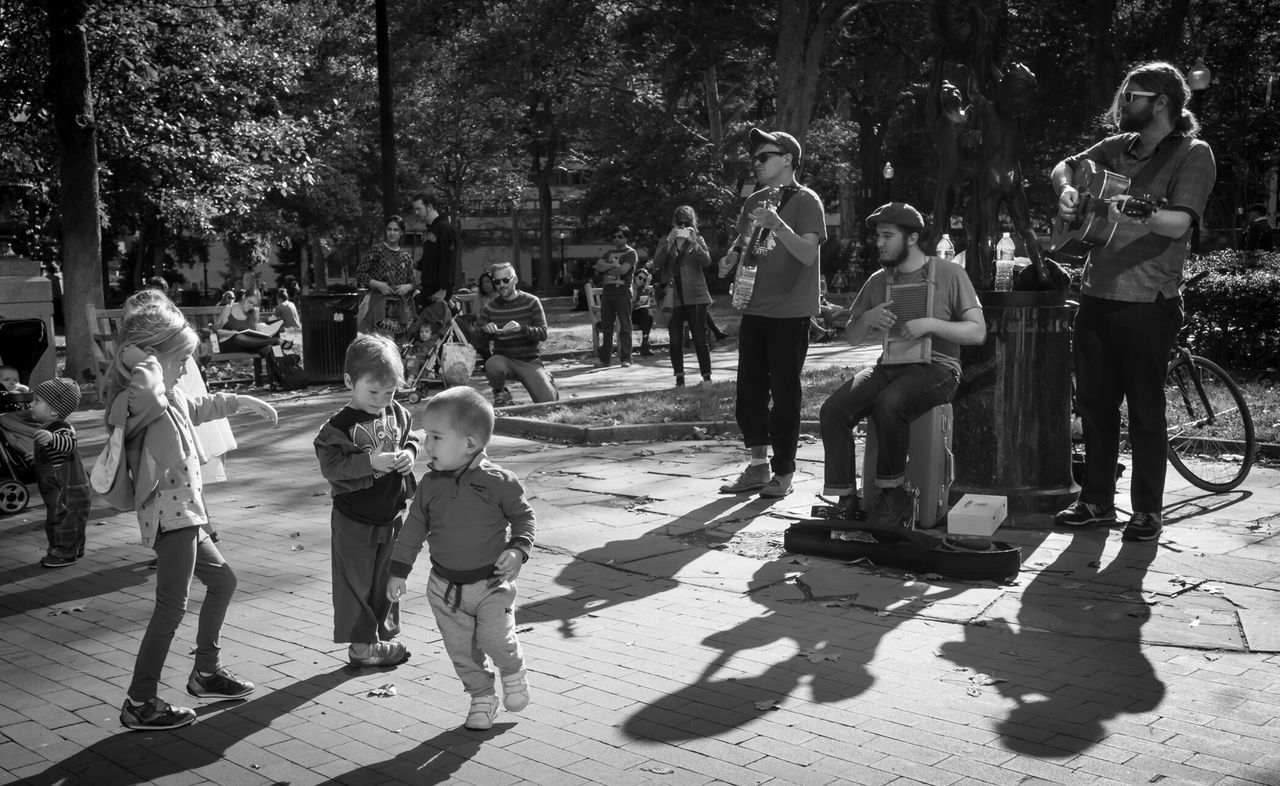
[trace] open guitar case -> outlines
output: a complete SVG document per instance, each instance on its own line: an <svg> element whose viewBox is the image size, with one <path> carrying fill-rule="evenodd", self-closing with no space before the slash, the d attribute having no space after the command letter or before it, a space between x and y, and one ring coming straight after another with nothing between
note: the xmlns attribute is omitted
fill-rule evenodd
<svg viewBox="0 0 1280 786"><path fill-rule="evenodd" d="M854 521L835 519L809 519L793 523L784 534L784 548L789 552L845 560L867 559L877 565L925 573L935 573L949 578L965 580L1008 580L1018 575L1021 563L1021 548L993 540L987 550L962 549L948 545L944 539L910 529L877 527ZM850 540L834 537L832 533L848 533L855 538Z"/></svg>

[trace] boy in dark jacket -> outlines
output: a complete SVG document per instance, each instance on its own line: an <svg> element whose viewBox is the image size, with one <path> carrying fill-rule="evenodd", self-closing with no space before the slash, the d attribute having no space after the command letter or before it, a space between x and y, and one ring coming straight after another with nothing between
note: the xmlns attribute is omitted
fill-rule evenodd
<svg viewBox="0 0 1280 786"><path fill-rule="evenodd" d="M330 482L333 500L331 553L335 643L349 642L348 659L355 666L393 666L404 662L409 654L404 644L393 640L399 632L399 604L386 596L392 546L403 523L405 506L416 486L412 472L419 446L408 411L394 400L395 391L404 383L404 370L398 350L390 338L377 334L360 334L348 348L344 363L344 382L352 392L350 403L326 422L314 441L322 475Z"/></svg>

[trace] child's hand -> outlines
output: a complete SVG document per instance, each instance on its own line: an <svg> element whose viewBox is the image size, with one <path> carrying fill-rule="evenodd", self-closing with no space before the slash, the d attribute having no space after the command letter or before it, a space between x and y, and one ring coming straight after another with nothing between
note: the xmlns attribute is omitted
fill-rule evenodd
<svg viewBox="0 0 1280 786"><path fill-rule="evenodd" d="M148 358L150 354L136 345L131 344L122 348L120 356L122 362L126 368L132 370Z"/></svg>
<svg viewBox="0 0 1280 786"><path fill-rule="evenodd" d="M374 451L369 454L372 468L376 471L385 473L395 471L399 452L382 452Z"/></svg>
<svg viewBox="0 0 1280 786"><path fill-rule="evenodd" d="M411 451L403 449L395 453L396 458L393 467L394 471L398 472L403 475L412 474L415 458Z"/></svg>
<svg viewBox="0 0 1280 786"><path fill-rule="evenodd" d="M399 601L407 592L407 582L405 578L391 577L388 580L386 595L389 601L395 602Z"/></svg>
<svg viewBox="0 0 1280 786"><path fill-rule="evenodd" d="M246 395L238 395L238 402L239 408L250 412L257 415L268 422L274 427L278 425L278 416L277 412L274 408L257 397Z"/></svg>
<svg viewBox="0 0 1280 786"><path fill-rule="evenodd" d="M517 578L524 562L524 553L517 549L505 549L495 563L495 576L504 581L512 581Z"/></svg>
<svg viewBox="0 0 1280 786"><path fill-rule="evenodd" d="M43 429L39 429L34 432L33 436L33 440L36 445L43 446L53 442L53 436L51 432Z"/></svg>

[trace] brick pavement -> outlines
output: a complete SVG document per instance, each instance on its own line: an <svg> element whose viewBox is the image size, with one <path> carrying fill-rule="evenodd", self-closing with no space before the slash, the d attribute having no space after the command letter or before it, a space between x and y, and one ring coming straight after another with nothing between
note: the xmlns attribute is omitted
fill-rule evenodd
<svg viewBox="0 0 1280 786"><path fill-rule="evenodd" d="M86 559L65 571L40 570L42 508L0 522L0 782L121 784L134 783L791 784L1280 783L1276 615L1280 581L1276 470L1260 469L1233 495L1203 495L1170 475L1170 525L1159 544L1121 544L1118 532L1057 533L1030 516L1002 537L1023 547L1024 572L1013 586L945 582L779 552L788 519L804 514L820 487L821 445L805 440L795 494L775 503L714 493L736 471L743 452L731 441L565 446L498 438L491 453L525 479L539 515L539 546L522 574L519 619L532 673L533 702L523 714L502 713L491 733L462 731L466 699L444 656L416 574L406 603L405 636L414 657L398 669L354 671L344 667L344 647L330 642L326 485L316 472L309 440L342 398L334 393L285 400L278 431L239 415L231 482L209 486L209 506L225 534L223 549L241 581L223 636L227 663L259 686L244 703L194 703L201 720L191 728L165 733L125 733L116 718L152 601L152 578L133 517L95 506ZM161 695L181 703L201 591L197 582L188 618L175 640ZM88 456L102 443L94 412L77 414ZM670 371L650 358L630 383L658 384ZM569 386L601 386L600 374L575 368ZM389 683L397 695L379 699L368 692Z"/></svg>

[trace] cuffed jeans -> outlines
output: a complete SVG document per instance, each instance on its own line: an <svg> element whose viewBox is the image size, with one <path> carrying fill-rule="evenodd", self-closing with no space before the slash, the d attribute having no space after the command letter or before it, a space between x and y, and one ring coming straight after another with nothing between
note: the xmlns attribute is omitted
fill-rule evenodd
<svg viewBox="0 0 1280 786"><path fill-rule="evenodd" d="M45 531L48 543L48 552L52 557L73 558L83 553L85 547L87 522L91 506L92 495L87 476L77 456L73 456L57 464L41 461L36 463L35 468L39 489L46 507Z"/></svg>
<svg viewBox="0 0 1280 786"><path fill-rule="evenodd" d="M156 577L156 605L140 646L128 695L134 702L144 702L156 696L157 688L175 633L185 614L192 576L198 577L207 589L200 611L196 638L195 669L210 674L220 667L220 635L225 616L237 584L235 573L225 561L208 533L201 527L191 526L160 533L154 545L157 560Z"/></svg>
<svg viewBox="0 0 1280 786"><path fill-rule="evenodd" d="M684 356L683 335L686 324L689 326L695 353L701 374L705 377L711 375L711 366L708 341L707 312L707 304L678 305L672 310L668 325L670 346L670 359L674 374L678 377L684 376Z"/></svg>
<svg viewBox="0 0 1280 786"><path fill-rule="evenodd" d="M1082 421L1086 460L1080 501L1107 506L1113 505L1116 487L1115 469L1119 451L1120 407L1122 400L1128 403L1128 428L1133 457L1130 495L1133 512L1159 513L1162 508L1166 469L1167 437L1164 386L1171 345L1183 321L1182 298L1166 299L1161 296L1154 302L1138 303L1105 300L1084 295L1074 321L1073 346L1077 409Z"/></svg>
<svg viewBox="0 0 1280 786"><path fill-rule="evenodd" d="M615 286L607 285L602 289L600 310L601 320L601 342L599 357L602 363L609 364L612 354L615 322L617 323L619 352L620 361L631 361L633 327L631 318L632 306L630 286Z"/></svg>
<svg viewBox="0 0 1280 786"><path fill-rule="evenodd" d="M467 693L473 696L495 695L494 674L486 667L486 655L503 676L524 670L524 655L515 630L514 610L517 594L517 584L494 579L458 585L452 584L433 570L428 581L427 594L444 646Z"/></svg>
<svg viewBox="0 0 1280 786"><path fill-rule="evenodd" d="M485 374L492 389L496 392L505 389L508 379L513 377L524 386L535 403L551 402L559 400L559 394L553 378L540 361L534 360L519 360L500 355L494 355L485 360Z"/></svg>
<svg viewBox="0 0 1280 786"><path fill-rule="evenodd" d="M740 327L735 417L747 448L770 445L772 449L771 467L774 474L782 475L794 473L801 421L802 389L800 378L807 354L809 317L773 318L744 314Z"/></svg>
<svg viewBox="0 0 1280 786"><path fill-rule="evenodd" d="M958 379L949 365L935 363L885 366L880 364L864 369L829 395L819 413L824 452L824 494L846 496L856 492L856 458L853 430L857 423L874 413L877 447L875 475L879 485L890 485L905 474L911 422L934 407L952 400L958 387Z"/></svg>

